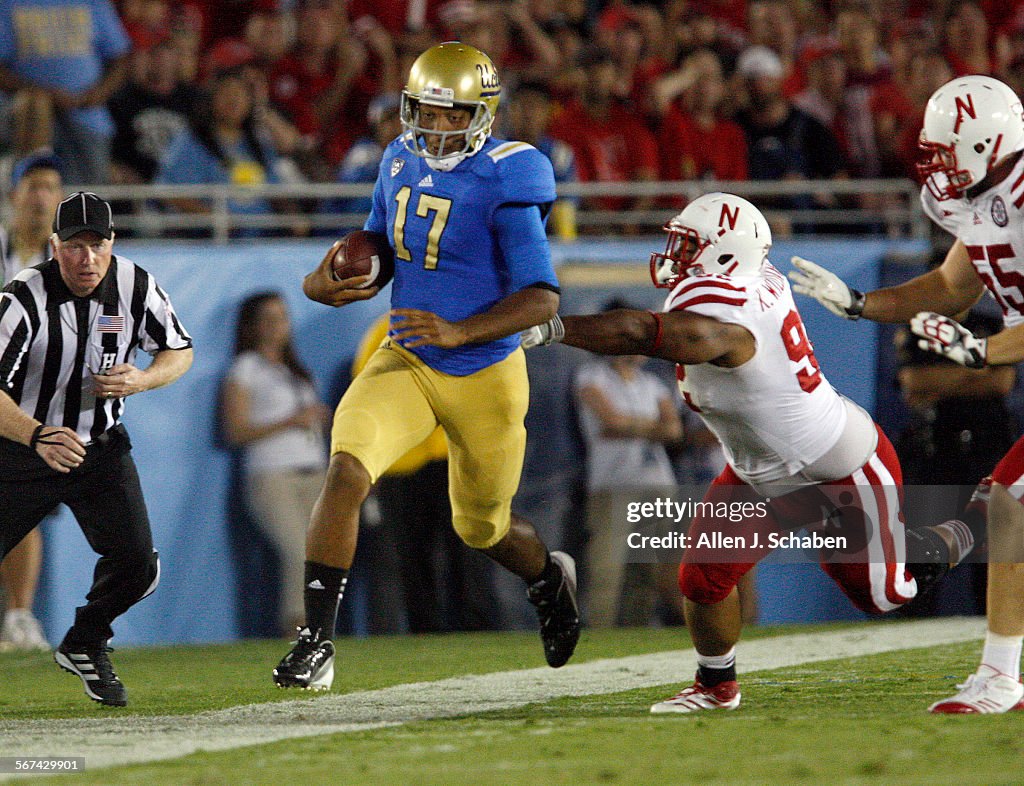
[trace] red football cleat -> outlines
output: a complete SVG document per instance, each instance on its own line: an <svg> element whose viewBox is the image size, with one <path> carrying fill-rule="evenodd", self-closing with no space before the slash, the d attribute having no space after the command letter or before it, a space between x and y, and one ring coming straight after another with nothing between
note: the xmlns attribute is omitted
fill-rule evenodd
<svg viewBox="0 0 1024 786"><path fill-rule="evenodd" d="M731 710L738 708L740 704L741 696L738 682L734 680L727 681L712 687L703 686L698 677L692 686L686 688L672 698L655 704L651 707L650 712L654 714L679 713L689 713L706 710L720 709Z"/></svg>

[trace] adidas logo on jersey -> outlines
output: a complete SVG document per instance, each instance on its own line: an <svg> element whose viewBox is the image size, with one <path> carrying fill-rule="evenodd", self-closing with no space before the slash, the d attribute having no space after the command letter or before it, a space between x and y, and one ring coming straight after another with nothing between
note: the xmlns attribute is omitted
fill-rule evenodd
<svg viewBox="0 0 1024 786"><path fill-rule="evenodd" d="M319 579L315 579L306 585L308 589L314 589L321 590L326 589L322 583Z"/></svg>
<svg viewBox="0 0 1024 786"><path fill-rule="evenodd" d="M428 173L425 177L420 180L417 186L423 188L428 188L433 186L432 175Z"/></svg>

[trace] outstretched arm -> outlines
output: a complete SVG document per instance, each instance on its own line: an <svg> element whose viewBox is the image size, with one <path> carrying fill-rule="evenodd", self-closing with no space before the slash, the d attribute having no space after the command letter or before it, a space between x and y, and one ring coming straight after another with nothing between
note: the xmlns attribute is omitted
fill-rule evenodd
<svg viewBox="0 0 1024 786"><path fill-rule="evenodd" d="M984 292L984 286L974 270L967 249L961 241L957 240L950 249L943 263L938 267L903 284L873 291L867 295L863 316L879 322L909 322L919 311L927 310L948 316L954 316L968 309L976 303Z"/></svg>
<svg viewBox="0 0 1024 786"><path fill-rule="evenodd" d="M598 314L560 318L565 334L560 340L568 345L605 355L635 354L662 358L686 365L715 361L729 367L740 365L752 356L756 348L753 337L744 327L688 312L658 313L628 309L618 309ZM524 335L524 343L531 346L560 339L553 336L534 341ZM537 329L543 332L544 325Z"/></svg>
<svg viewBox="0 0 1024 786"><path fill-rule="evenodd" d="M985 290L973 267L967 249L961 241L955 241L942 265L901 285L879 289L863 294L851 288L836 275L814 263L795 256L792 261L796 270L788 275L794 283L794 291L812 297L835 314L849 319L866 318L879 322L908 322L920 311L927 310L950 316L955 315L971 307Z"/></svg>

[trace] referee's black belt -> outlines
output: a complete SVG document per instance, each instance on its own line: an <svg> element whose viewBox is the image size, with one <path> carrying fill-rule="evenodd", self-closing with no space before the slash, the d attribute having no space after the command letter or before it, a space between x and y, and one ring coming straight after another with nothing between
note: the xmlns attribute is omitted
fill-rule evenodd
<svg viewBox="0 0 1024 786"><path fill-rule="evenodd" d="M86 445L87 448L94 446L101 448L106 446L112 441L126 437L127 435L124 425L119 423L88 442Z"/></svg>

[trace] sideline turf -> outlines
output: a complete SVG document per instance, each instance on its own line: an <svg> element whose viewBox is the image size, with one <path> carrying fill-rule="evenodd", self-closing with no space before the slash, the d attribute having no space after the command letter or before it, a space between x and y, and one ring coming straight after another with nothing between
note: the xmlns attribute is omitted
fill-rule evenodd
<svg viewBox="0 0 1024 786"><path fill-rule="evenodd" d="M975 664L979 645L971 643L820 663L744 676L744 705L739 711L699 717L651 717L646 707L678 686L558 701L459 719L421 722L392 729L305 739L86 773L74 781L109 784L262 783L306 781L352 784L621 783L1017 783L1024 744L1024 714L969 718L935 717L923 712L929 701L949 694ZM346 653L365 657L360 675L347 675L354 688L372 688L406 681L537 665L539 646L530 635L496 634L480 636L402 638L344 642ZM145 698L171 697L154 712L187 712L246 701L266 700L247 680L266 671L264 649L278 651L279 642L201 649L204 656L217 652L217 662L230 684L222 692L192 690L177 694L173 685ZM682 632L642 630L588 633L583 659L681 648ZM155 679L198 651L177 649L125 651ZM5 679L5 694L15 686Z"/></svg>

